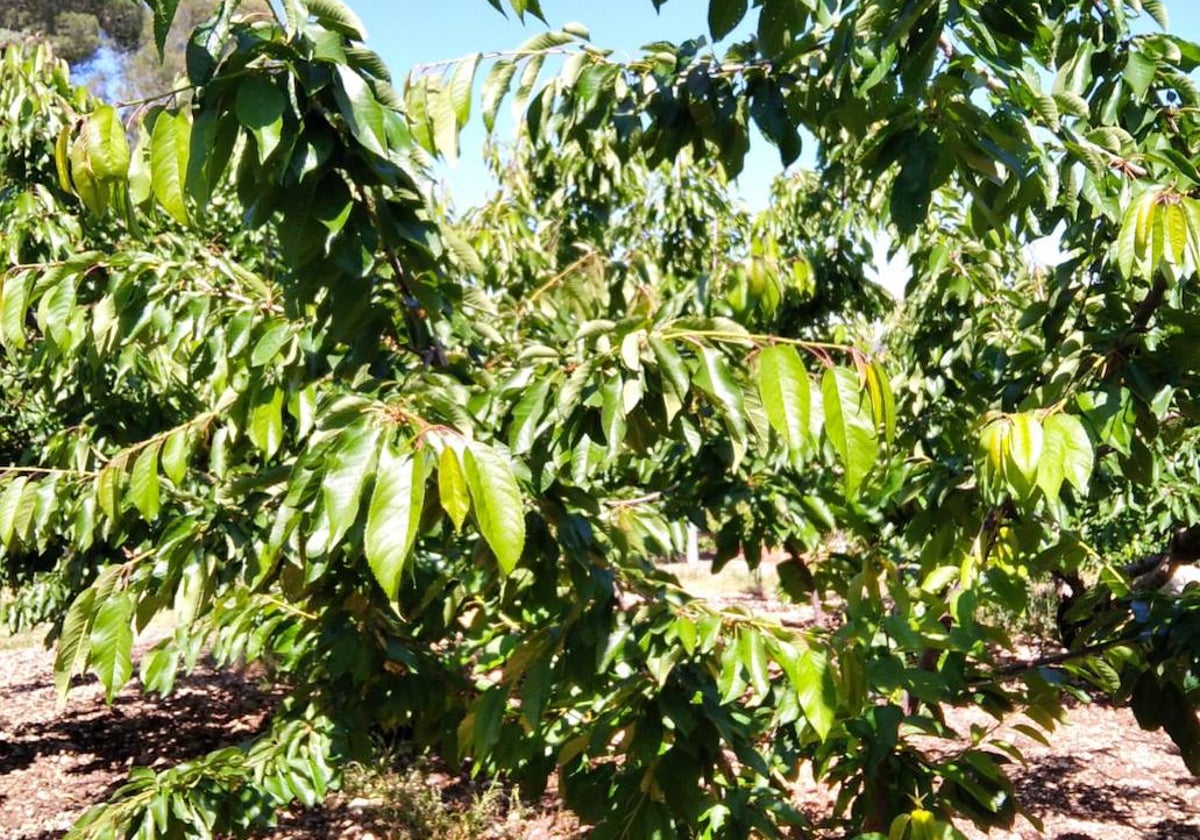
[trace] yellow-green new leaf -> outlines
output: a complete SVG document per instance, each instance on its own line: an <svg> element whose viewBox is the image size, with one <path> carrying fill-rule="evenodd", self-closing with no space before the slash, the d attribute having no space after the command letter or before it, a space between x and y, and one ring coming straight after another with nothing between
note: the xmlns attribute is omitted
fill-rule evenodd
<svg viewBox="0 0 1200 840"><path fill-rule="evenodd" d="M1054 500L1058 498L1064 476L1065 441L1059 429L1052 422L1054 417L1049 417L1043 425L1043 438L1042 451L1037 470L1036 482L1048 499Z"/></svg>
<svg viewBox="0 0 1200 840"><path fill-rule="evenodd" d="M825 434L844 467L844 489L847 497L852 496L858 489L876 462L879 449L872 420L863 413L860 397L860 384L856 372L846 368L829 368L822 377L822 396Z"/></svg>
<svg viewBox="0 0 1200 840"><path fill-rule="evenodd" d="M176 221L185 225L189 222L184 188L186 181L189 162L191 136L191 123L186 111L175 114L164 112L155 119L150 142L151 180L153 192L163 209Z"/></svg>
<svg viewBox="0 0 1200 840"><path fill-rule="evenodd" d="M75 193L89 212L95 215L102 215L107 211L106 190L102 189L93 171L88 144L85 133L80 133L71 146L70 159L71 178Z"/></svg>
<svg viewBox="0 0 1200 840"><path fill-rule="evenodd" d="M86 138L92 175L99 181L106 182L124 181L127 177L130 161L130 152L125 129L115 108L109 105L100 105L86 120L83 134Z"/></svg>
<svg viewBox="0 0 1200 840"><path fill-rule="evenodd" d="M461 529L470 509L470 497L459 455L455 448L447 444L439 455L438 470L438 488L441 505L453 523L456 531Z"/></svg>
<svg viewBox="0 0 1200 840"><path fill-rule="evenodd" d="M892 392L890 380L883 366L877 362L872 362L865 367L865 372L872 409L877 428L882 429L884 437L888 444L892 444L896 427L896 410L894 396Z"/></svg>
<svg viewBox="0 0 1200 840"><path fill-rule="evenodd" d="M424 456L419 452L415 455L398 453L390 443L385 443L380 453L365 532L365 553L370 568L380 586L391 600L397 596L403 572L418 532L424 500L425 484Z"/></svg>
<svg viewBox="0 0 1200 840"><path fill-rule="evenodd" d="M1165 253L1168 260L1174 265L1179 266L1183 264L1188 249L1188 227L1187 216L1182 204L1177 202L1165 205L1160 214L1165 246Z"/></svg>
<svg viewBox="0 0 1200 840"><path fill-rule="evenodd" d="M484 538L495 555L502 571L510 575L519 561L524 548L525 528L523 502L515 476L507 460L495 451L479 443L471 442L464 452L465 475L477 523Z"/></svg>
<svg viewBox="0 0 1200 840"><path fill-rule="evenodd" d="M190 449L191 443L187 429L183 428L174 432L165 439L161 454L161 465L164 473L176 487L181 485L186 474L190 456Z"/></svg>
<svg viewBox="0 0 1200 840"><path fill-rule="evenodd" d="M807 372L796 350L791 345L776 345L765 348L760 355L758 385L764 409L771 427L776 431L790 450L795 450L802 446L808 436L811 410L811 388Z"/></svg>
<svg viewBox="0 0 1200 840"><path fill-rule="evenodd" d="M1008 450L1011 430L1011 421L1007 418L1000 418L987 424L982 430L980 440L980 448L983 459L993 473L999 475L1003 468L1006 454Z"/></svg>
<svg viewBox="0 0 1200 840"><path fill-rule="evenodd" d="M820 739L824 740L832 729L838 700L837 692L825 653L810 648L794 660L785 659L782 663L796 691L797 699L805 717Z"/></svg>
<svg viewBox="0 0 1200 840"><path fill-rule="evenodd" d="M1044 433L1041 424L1031 413L1023 413L1013 416L1009 442L1009 453L1010 462L1026 481L1032 483L1035 479L1042 453Z"/></svg>
<svg viewBox="0 0 1200 840"><path fill-rule="evenodd" d="M1045 429L1047 436L1052 434L1061 441L1062 455L1062 468L1064 477L1081 495L1086 494L1088 485L1094 464L1094 449L1083 423L1074 415L1060 413L1050 416L1045 422Z"/></svg>
<svg viewBox="0 0 1200 840"><path fill-rule="evenodd" d="M255 393L249 413L247 433L251 441L267 458L271 458L278 450L282 443L284 433L283 416L284 390L277 385L268 385L260 389Z"/></svg>

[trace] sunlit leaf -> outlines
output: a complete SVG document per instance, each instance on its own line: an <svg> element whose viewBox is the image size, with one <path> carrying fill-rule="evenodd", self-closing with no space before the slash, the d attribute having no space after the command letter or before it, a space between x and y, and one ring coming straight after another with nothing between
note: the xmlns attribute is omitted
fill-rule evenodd
<svg viewBox="0 0 1200 840"><path fill-rule="evenodd" d="M811 386L807 372L795 349L789 345L780 345L766 347L760 355L758 385L764 408L771 425L790 449L796 449L803 445L809 434L811 405Z"/></svg>
<svg viewBox="0 0 1200 840"><path fill-rule="evenodd" d="M847 496L855 494L875 464L878 456L878 445L873 422L862 411L860 384L857 374L851 369L838 367L827 369L822 379L822 395L825 434L842 463L844 471L844 489Z"/></svg>
<svg viewBox="0 0 1200 840"><path fill-rule="evenodd" d="M132 597L126 592L119 592L104 598L96 612L90 631L88 643L88 662L104 687L107 702L112 703L116 695L133 676L132 653L133 635L132 620L134 603Z"/></svg>
<svg viewBox="0 0 1200 840"><path fill-rule="evenodd" d="M507 460L489 447L471 442L464 451L465 476L479 529L497 559L502 572L510 575L519 561L524 548L525 536L525 521L522 497L515 477Z"/></svg>
<svg viewBox="0 0 1200 840"><path fill-rule="evenodd" d="M438 489L441 504L457 531L461 529L470 509L470 497L458 450L448 443L440 454L438 464Z"/></svg>
<svg viewBox="0 0 1200 840"><path fill-rule="evenodd" d="M418 532L424 499L425 483L424 459L421 454L400 453L391 443L385 443L380 451L365 532L365 553L372 572L380 586L390 599L396 598L405 566Z"/></svg>

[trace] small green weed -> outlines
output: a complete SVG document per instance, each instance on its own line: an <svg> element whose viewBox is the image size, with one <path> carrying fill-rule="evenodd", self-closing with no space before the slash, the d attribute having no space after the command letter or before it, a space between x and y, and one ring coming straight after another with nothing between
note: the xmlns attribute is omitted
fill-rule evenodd
<svg viewBox="0 0 1200 840"><path fill-rule="evenodd" d="M517 796L496 783L481 785L450 775L436 768L426 760L386 754L370 766L355 764L347 768L343 794L353 803L361 803L364 814L379 840L514 840L517 836L510 830L520 806Z"/></svg>

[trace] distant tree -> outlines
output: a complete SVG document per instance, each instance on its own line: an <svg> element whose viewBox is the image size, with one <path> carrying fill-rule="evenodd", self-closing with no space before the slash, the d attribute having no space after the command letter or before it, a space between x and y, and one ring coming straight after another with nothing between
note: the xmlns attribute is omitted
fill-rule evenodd
<svg viewBox="0 0 1200 840"><path fill-rule="evenodd" d="M129 51L137 48L143 40L143 22L147 17L143 5L135 0L7 0L0 7L0 42L18 40L30 37L42 37L49 40L58 54L72 64L85 63L94 56L106 37L118 51Z"/></svg>
<svg viewBox="0 0 1200 840"><path fill-rule="evenodd" d="M185 73L186 44L194 29L214 15L216 0L181 0L161 56L153 43L153 19L148 16L143 20L139 47L130 53L124 63L122 94L124 99L131 100L154 96L171 90L182 83L181 78ZM248 0L240 5L242 15L268 11L269 5L266 0Z"/></svg>

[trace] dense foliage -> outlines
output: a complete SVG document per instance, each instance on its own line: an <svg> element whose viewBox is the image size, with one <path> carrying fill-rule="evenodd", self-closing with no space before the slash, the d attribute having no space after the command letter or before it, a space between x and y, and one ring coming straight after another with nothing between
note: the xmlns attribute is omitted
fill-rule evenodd
<svg viewBox="0 0 1200 840"><path fill-rule="evenodd" d="M538 33L515 51L421 68L397 91L352 11L336 0L287 0L278 19L223 1L186 47L192 100L122 114L76 90L46 48L6 49L0 61L0 238L8 262L0 289L0 566L10 626L53 621L60 690L86 669L113 695L134 677L133 640L157 617L173 628L137 665L145 689L163 693L208 650L222 663L259 662L288 692L263 734L162 773L143 768L74 829L77 837L199 837L263 826L284 802L320 802L347 760L398 737L539 791L555 773L564 800L603 837L735 837L811 830L789 794L801 767L840 787L835 827L867 837L957 838L956 823L1010 825L1020 811L1004 766L1022 755L991 726L951 732L942 710L974 704L1040 738L1053 729L1062 694L1099 690L1131 703L1143 727L1163 727L1200 774L1198 597L1132 589L1118 564L1196 519L1194 284L1200 241L1196 68L1200 47L1143 25L1146 12L1166 27L1161 3L1011 0L710 1L707 27L718 44L748 20L752 35L715 53L701 41L655 44L623 64L591 44L583 27ZM713 534L715 564L779 547L785 594L823 602L832 625L797 626L691 597L654 562L677 547L685 521ZM523 117L521 141L495 158L499 191L458 217L440 205L427 177L431 155L455 156L479 74L487 127L507 102ZM1051 577L1083 570L1097 584L1073 609L1070 649L1031 663L1015 659L1013 633ZM811 141L817 168L780 179L769 208L753 216L731 199L726 181L740 170L754 124L790 164ZM911 255L907 297L895 305L866 276L880 235ZM1027 243L1054 232L1065 258L1051 269L1030 264ZM161 44L178 2L151 0ZM541 17L536 2L509 0L511 13Z"/></svg>

